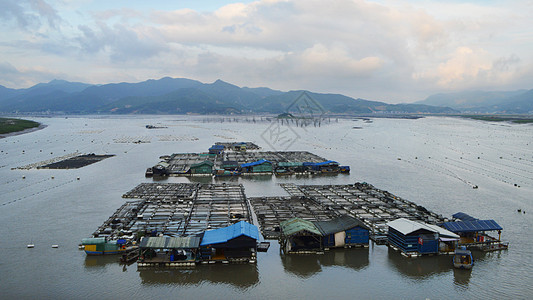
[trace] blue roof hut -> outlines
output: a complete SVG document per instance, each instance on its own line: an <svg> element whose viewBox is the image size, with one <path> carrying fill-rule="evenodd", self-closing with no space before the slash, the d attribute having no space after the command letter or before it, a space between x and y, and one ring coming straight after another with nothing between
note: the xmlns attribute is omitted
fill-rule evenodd
<svg viewBox="0 0 533 300"><path fill-rule="evenodd" d="M257 245L257 241L259 238L259 232L256 226L244 221L241 221L230 226L205 232L200 245L201 251L202 259L206 260L233 261L242 261L255 262L256 258Z"/></svg>
<svg viewBox="0 0 533 300"><path fill-rule="evenodd" d="M465 246L472 248L477 248L486 251L500 250L508 248L508 243L501 243L501 231L504 229L495 221L490 219L488 220L481 220L464 213L460 212L453 215L453 217L461 221L446 222L441 225L444 228L459 235L460 236L460 240L459 244ZM498 238L492 237L486 233L492 231L498 231Z"/></svg>
<svg viewBox="0 0 533 300"><path fill-rule="evenodd" d="M242 164L241 167L244 173L272 173L273 171L272 164L270 161L263 159L257 161L249 163Z"/></svg>

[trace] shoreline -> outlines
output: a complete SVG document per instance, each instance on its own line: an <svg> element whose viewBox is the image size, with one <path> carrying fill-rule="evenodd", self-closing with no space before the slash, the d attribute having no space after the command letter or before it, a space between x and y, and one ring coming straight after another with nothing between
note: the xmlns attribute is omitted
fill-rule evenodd
<svg viewBox="0 0 533 300"><path fill-rule="evenodd" d="M6 138L8 137L20 135L37 131L45 128L49 125L45 125L40 123L39 126L31 128L25 129L25 130L8 133L4 134L0 134L0 139Z"/></svg>

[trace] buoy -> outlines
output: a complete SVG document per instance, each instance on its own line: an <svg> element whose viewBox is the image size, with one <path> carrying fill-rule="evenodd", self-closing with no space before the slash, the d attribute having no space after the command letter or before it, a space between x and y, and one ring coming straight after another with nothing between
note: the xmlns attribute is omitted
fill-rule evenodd
<svg viewBox="0 0 533 300"><path fill-rule="evenodd" d="M54 176L52 176L51 179L54 179Z"/></svg>
<svg viewBox="0 0 533 300"><path fill-rule="evenodd" d="M80 177L77 177L77 180L80 180Z"/></svg>

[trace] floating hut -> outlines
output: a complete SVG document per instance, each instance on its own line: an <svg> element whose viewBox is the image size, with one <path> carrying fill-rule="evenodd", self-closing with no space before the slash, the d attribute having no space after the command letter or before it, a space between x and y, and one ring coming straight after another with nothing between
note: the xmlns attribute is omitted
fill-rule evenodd
<svg viewBox="0 0 533 300"><path fill-rule="evenodd" d="M340 172L339 167L339 163L335 161L330 160L318 163L314 163L312 166L312 170L315 171L323 173L336 173Z"/></svg>
<svg viewBox="0 0 533 300"><path fill-rule="evenodd" d="M232 149L235 151L246 151L247 149L247 143L245 142L238 142L240 143L236 143L232 145Z"/></svg>
<svg viewBox="0 0 533 300"><path fill-rule="evenodd" d="M263 159L257 161L249 163L242 164L241 167L245 173L272 173L273 169L272 167L272 163L270 161Z"/></svg>
<svg viewBox="0 0 533 300"><path fill-rule="evenodd" d="M138 262L138 267L152 267L156 266L163 267L171 267L194 266L197 260L197 255L200 242L200 237L195 236L183 237L174 237L163 236L159 237L143 237L140 242L140 258Z"/></svg>
<svg viewBox="0 0 533 300"><path fill-rule="evenodd" d="M355 246L368 246L369 242L369 227L359 220L348 215L344 215L328 221L317 221L312 223L319 229L323 236L322 239L322 243L325 248Z"/></svg>
<svg viewBox="0 0 533 300"><path fill-rule="evenodd" d="M221 168L227 171L240 171L241 168L238 162L236 161L229 160L225 160L221 162Z"/></svg>
<svg viewBox="0 0 533 300"><path fill-rule="evenodd" d="M439 233L435 228L427 226L426 224L417 222L403 218L401 218L387 223L388 229L388 244L402 251L402 254L409 256L416 256L424 254L438 254L439 244Z"/></svg>
<svg viewBox="0 0 533 300"><path fill-rule="evenodd" d="M305 169L302 162L279 162L276 167L275 172L277 174L284 174L301 173L305 172Z"/></svg>
<svg viewBox="0 0 533 300"><path fill-rule="evenodd" d="M201 257L202 261L221 261L226 263L231 262L247 262L256 263L257 241L259 238L259 232L256 226L244 221L241 221L230 226L205 232L200 245Z"/></svg>
<svg viewBox="0 0 533 300"><path fill-rule="evenodd" d="M503 229L500 225L493 220L482 220L472 217L467 214L459 212L453 215L454 219L458 219L461 221L448 222L444 222L441 226L452 232L457 233L460 237L459 245L481 250L486 251L502 250L508 248L508 243L501 242L501 232ZM498 231L498 238L492 237L486 233L492 231Z"/></svg>
<svg viewBox="0 0 533 300"><path fill-rule="evenodd" d="M208 149L210 155L211 154L220 154L224 152L225 148L225 146L223 145L217 145L215 144Z"/></svg>
<svg viewBox="0 0 533 300"><path fill-rule="evenodd" d="M281 249L286 253L311 253L322 252L323 248L322 239L323 234L316 226L313 222L298 218L294 218L280 223L281 234L279 240Z"/></svg>
<svg viewBox="0 0 533 300"><path fill-rule="evenodd" d="M428 224L424 224L427 226L436 230L439 234L439 253L449 254L453 254L454 251L458 248L457 245L459 241L460 237L460 236L454 233L436 225Z"/></svg>
<svg viewBox="0 0 533 300"><path fill-rule="evenodd" d="M214 163L208 160L206 160L199 163L193 164L190 167L190 174L194 175L197 174L212 174L213 172L213 167Z"/></svg>

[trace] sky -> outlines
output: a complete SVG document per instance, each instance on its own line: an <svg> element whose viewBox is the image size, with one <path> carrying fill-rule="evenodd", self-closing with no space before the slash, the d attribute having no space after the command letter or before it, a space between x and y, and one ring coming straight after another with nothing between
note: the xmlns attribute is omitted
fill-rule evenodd
<svg viewBox="0 0 533 300"><path fill-rule="evenodd" d="M501 1L494 0L476 1L397 0L389 1L337 0L265 0L240 2L220 0L156 0L152 1L130 0L0 0L0 85L10 88L23 88L57 79L95 84L123 82L137 82L165 77L188 78L210 83L218 79L243 87L265 87L285 91L302 89L324 93L339 93L353 97L394 103L419 101L432 94L470 90L512 90L533 88L533 0Z"/></svg>

